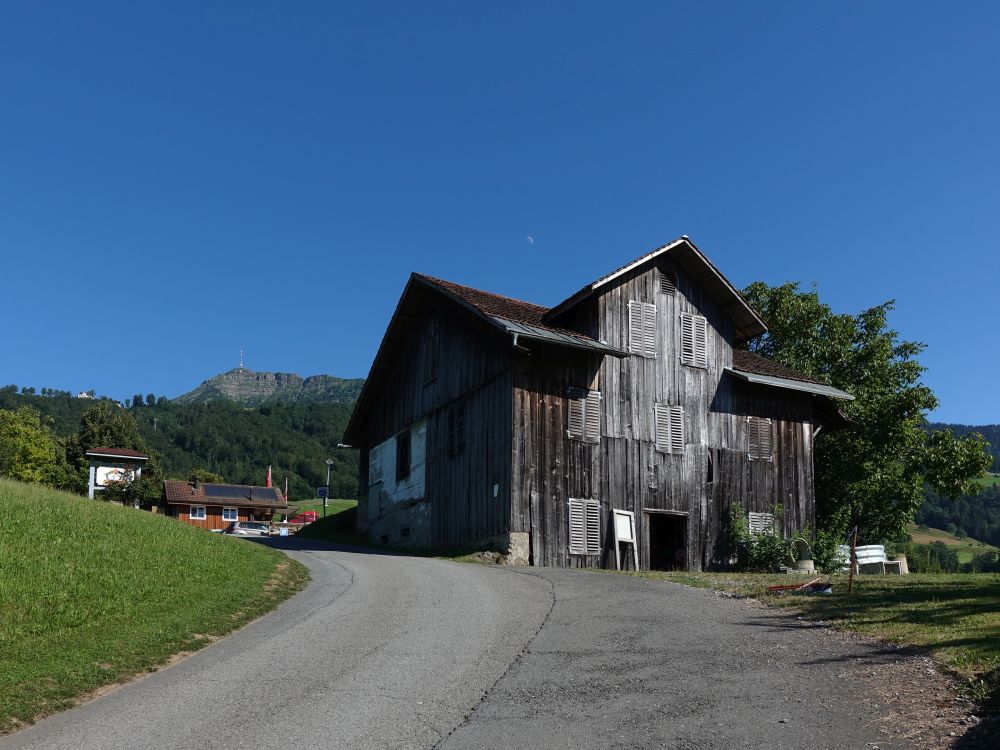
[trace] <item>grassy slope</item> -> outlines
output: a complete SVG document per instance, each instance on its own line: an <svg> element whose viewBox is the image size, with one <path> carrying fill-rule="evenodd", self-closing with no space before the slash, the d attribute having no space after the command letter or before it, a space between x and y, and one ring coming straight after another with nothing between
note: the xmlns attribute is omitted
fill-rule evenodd
<svg viewBox="0 0 1000 750"><path fill-rule="evenodd" d="M973 696L984 701L1000 701L1000 575L957 574L856 577L853 594L846 593L847 576L821 577L834 582L834 594L829 596L777 595L766 593L767 585L795 583L793 576L719 573L643 573L639 575L752 596L768 604L788 609L813 619L890 642L912 646L931 655L966 680Z"/></svg>
<svg viewBox="0 0 1000 750"><path fill-rule="evenodd" d="M118 682L164 663L174 653L196 649L268 611L306 583L306 569L273 550L241 540L212 534L164 517L93 501L32 485L0 479L0 662L0 733L72 705L76 697L106 684Z"/></svg>
<svg viewBox="0 0 1000 750"><path fill-rule="evenodd" d="M322 501L291 501L289 504L289 517L298 513L311 510L317 512L322 518L323 510L323 506ZM353 500L337 499L329 499L327 505L327 516L334 515L357 506L357 501Z"/></svg>
<svg viewBox="0 0 1000 750"><path fill-rule="evenodd" d="M960 563L970 562L973 556L991 550L997 550L997 548L987 544L968 537L960 539L946 531L929 527L927 531L920 531L915 524L908 524L907 532L915 543L928 544L938 541L956 549Z"/></svg>

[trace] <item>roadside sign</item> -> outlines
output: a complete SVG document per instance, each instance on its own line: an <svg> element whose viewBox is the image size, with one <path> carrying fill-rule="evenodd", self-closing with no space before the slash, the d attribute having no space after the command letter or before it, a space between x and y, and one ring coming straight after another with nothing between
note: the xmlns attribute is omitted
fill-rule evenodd
<svg viewBox="0 0 1000 750"><path fill-rule="evenodd" d="M321 498L327 498L329 495L329 486L327 485L317 487L316 493L316 497Z"/></svg>
<svg viewBox="0 0 1000 750"><path fill-rule="evenodd" d="M281 527L279 530L279 536L284 537L290 536L289 535L289 529L286 527Z"/></svg>

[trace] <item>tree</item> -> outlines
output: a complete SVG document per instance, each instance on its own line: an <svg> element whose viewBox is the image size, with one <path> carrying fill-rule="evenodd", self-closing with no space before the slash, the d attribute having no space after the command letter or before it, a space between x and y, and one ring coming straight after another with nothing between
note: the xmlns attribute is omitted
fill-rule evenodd
<svg viewBox="0 0 1000 750"><path fill-rule="evenodd" d="M0 475L24 481L60 486L66 478L65 456L59 441L43 421L38 411L26 406L13 411L0 410Z"/></svg>
<svg viewBox="0 0 1000 750"><path fill-rule="evenodd" d="M816 290L802 291L796 282L774 287L757 281L742 292L768 323L769 331L747 343L749 349L855 395L855 399L839 406L851 424L842 430L820 432L815 444L817 523L821 529L841 533L857 525L862 540L874 542L897 536L912 519L922 500L925 480L940 493L952 498L979 490L975 481L991 462L983 437L974 434L958 441L949 431L926 432L926 414L938 404L931 390L919 381L924 369L916 359L925 345L900 339L897 332L887 328L887 315L893 308L893 301L864 310L859 315L837 314L819 300Z"/></svg>
<svg viewBox="0 0 1000 750"><path fill-rule="evenodd" d="M224 483L224 478L220 475L199 467L192 468L187 477L187 481L191 482L214 483Z"/></svg>

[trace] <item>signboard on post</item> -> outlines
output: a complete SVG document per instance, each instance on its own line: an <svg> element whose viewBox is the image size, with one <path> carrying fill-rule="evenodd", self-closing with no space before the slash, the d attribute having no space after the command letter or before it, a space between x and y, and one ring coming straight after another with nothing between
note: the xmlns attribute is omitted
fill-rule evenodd
<svg viewBox="0 0 1000 750"><path fill-rule="evenodd" d="M329 495L329 486L327 485L317 487L316 494L316 498L322 498L326 499Z"/></svg>
<svg viewBox="0 0 1000 750"><path fill-rule="evenodd" d="M630 511L614 509L613 513L615 536L616 569L621 570L620 547L622 543L632 544L634 565L636 570L638 570L638 555L637 551L635 521L634 513Z"/></svg>

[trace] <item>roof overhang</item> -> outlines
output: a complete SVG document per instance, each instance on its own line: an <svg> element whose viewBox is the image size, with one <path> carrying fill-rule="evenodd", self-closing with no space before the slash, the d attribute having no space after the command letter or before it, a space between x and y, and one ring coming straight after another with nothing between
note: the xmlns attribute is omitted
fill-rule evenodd
<svg viewBox="0 0 1000 750"><path fill-rule="evenodd" d="M521 339L532 340L614 356L621 358L627 354L602 342L587 338L583 338L563 332L498 317L492 317L493 321L498 324L517 341Z"/></svg>
<svg viewBox="0 0 1000 750"><path fill-rule="evenodd" d="M725 371L737 378L751 383L815 394L837 399L848 400L854 400L854 396L844 391L828 385L808 382L747 372L726 366Z"/></svg>
<svg viewBox="0 0 1000 750"><path fill-rule="evenodd" d="M145 455L138 456L136 455L128 455L111 452L102 452L87 451L85 455L89 457L114 459L119 460L135 462L144 462L149 460L149 456Z"/></svg>
<svg viewBox="0 0 1000 750"><path fill-rule="evenodd" d="M763 320L728 280L695 245L688 237L681 238L650 252L618 270L584 287L576 293L553 308L546 314L546 320L554 320L592 295L599 289L667 254L692 277L696 284L700 286L721 306L733 323L736 342L744 341L767 332L767 327Z"/></svg>

